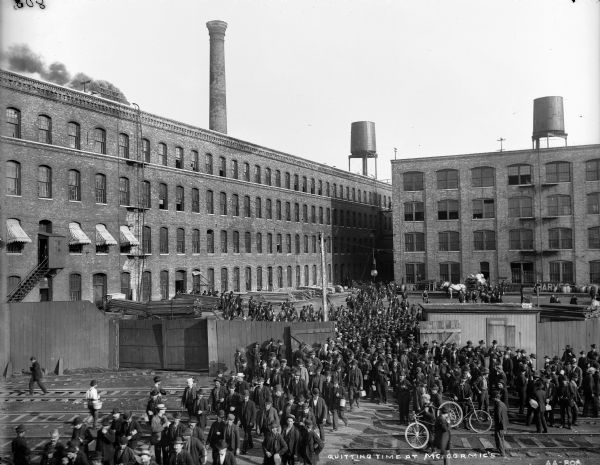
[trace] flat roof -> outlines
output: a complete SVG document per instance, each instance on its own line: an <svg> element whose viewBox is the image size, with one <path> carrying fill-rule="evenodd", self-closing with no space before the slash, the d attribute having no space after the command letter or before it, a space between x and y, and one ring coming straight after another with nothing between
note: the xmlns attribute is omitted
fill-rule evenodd
<svg viewBox="0 0 600 465"><path fill-rule="evenodd" d="M427 304L423 303L419 303L425 313L434 314L432 313L455 314L489 314L493 316L494 314L507 313L536 314L540 313L540 309L535 307L530 309L526 309L522 308L521 304L499 303L477 304L435 303L431 303Z"/></svg>

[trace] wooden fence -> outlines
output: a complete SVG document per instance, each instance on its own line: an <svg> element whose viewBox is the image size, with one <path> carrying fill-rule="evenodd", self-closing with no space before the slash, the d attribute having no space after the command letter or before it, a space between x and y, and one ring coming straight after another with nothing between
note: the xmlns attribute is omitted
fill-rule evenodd
<svg viewBox="0 0 600 465"><path fill-rule="evenodd" d="M36 356L42 368L50 372L56 371L59 359L63 359L62 369L72 369L89 367L110 368L116 367L116 324L90 302L86 301L66 302L14 303L9 304L10 324L10 361L13 373L30 369L30 356Z"/></svg>
<svg viewBox="0 0 600 465"><path fill-rule="evenodd" d="M580 351L587 353L590 349L590 345L594 343L600 347L600 319L594 318L589 320L579 321L558 321L538 323L537 338L537 348L536 357L541 361L546 354L551 358L555 355L562 356L566 345L570 345L577 357Z"/></svg>

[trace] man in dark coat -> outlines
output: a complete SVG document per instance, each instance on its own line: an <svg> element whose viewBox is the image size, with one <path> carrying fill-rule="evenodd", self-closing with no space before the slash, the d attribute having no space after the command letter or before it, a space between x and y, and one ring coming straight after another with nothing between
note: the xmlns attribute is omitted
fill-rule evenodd
<svg viewBox="0 0 600 465"><path fill-rule="evenodd" d="M39 363L33 355L30 359L31 364L30 369L31 375L29 383L29 391L32 396L34 392L34 384L37 383L40 388L43 392L43 394L47 394L47 390L43 382L43 374Z"/></svg>
<svg viewBox="0 0 600 465"><path fill-rule="evenodd" d="M68 465L89 465L88 460L85 454L80 450L73 446L71 446L66 449L68 461ZM94 451L90 453L90 460L97 463L101 461L101 453Z"/></svg>
<svg viewBox="0 0 600 465"><path fill-rule="evenodd" d="M300 432L294 424L296 418L292 415L288 415L286 419L286 424L282 432L283 439L286 443L287 447L287 451L282 457L282 465L295 465L295 458L298 453L300 438Z"/></svg>
<svg viewBox="0 0 600 465"><path fill-rule="evenodd" d="M543 383L539 378L535 383L534 389L535 389L533 398L538 404L537 408L533 408L534 421L535 421L537 433L547 433L547 426L545 418L546 392L545 392Z"/></svg>
<svg viewBox="0 0 600 465"><path fill-rule="evenodd" d="M190 436L196 438L202 442L204 445L205 441L205 438L204 429L198 425L198 417L196 416L191 416L189 422L189 428Z"/></svg>
<svg viewBox="0 0 600 465"><path fill-rule="evenodd" d="M240 454L241 440L240 433L238 428L235 424L236 416L232 413L227 414L227 420L223 430L223 436L228 446L228 450L236 456Z"/></svg>
<svg viewBox="0 0 600 465"><path fill-rule="evenodd" d="M61 459L65 453L65 449L63 444L59 442L60 434L59 436L59 431L56 429L51 432L51 440L44 445L42 457L40 465L61 465Z"/></svg>
<svg viewBox="0 0 600 465"><path fill-rule="evenodd" d="M198 421L198 425L200 429L204 430L207 424L207 417L210 410L209 400L207 398L201 390L197 390L197 395L194 406L195 415L197 415Z"/></svg>
<svg viewBox="0 0 600 465"><path fill-rule="evenodd" d="M434 427L434 438L433 445L440 450L440 452L444 457L444 464L448 464L446 455L450 453L451 441L451 429L449 421L449 409L445 406L443 406L440 411L440 415L436 419Z"/></svg>
<svg viewBox="0 0 600 465"><path fill-rule="evenodd" d="M319 454L323 449L324 445L314 430L314 424L309 420L305 420L303 428L301 429L301 433L298 451L299 451L299 456L303 459L304 465L317 465L319 458Z"/></svg>
<svg viewBox="0 0 600 465"><path fill-rule="evenodd" d="M505 455L505 434L509 423L507 406L500 399L500 393L496 391L493 395L493 399L494 409L493 414L494 434L496 446L500 454L504 457Z"/></svg>
<svg viewBox="0 0 600 465"><path fill-rule="evenodd" d="M14 465L29 465L31 452L26 439L25 438L25 429L24 425L18 425L15 430L18 437L12 440L11 447Z"/></svg>
<svg viewBox="0 0 600 465"><path fill-rule="evenodd" d="M275 422L279 422L279 417L276 409L272 407L272 400L267 400L265 404L264 409L259 410L258 415L257 424L259 433L266 435L270 429L269 425Z"/></svg>
<svg viewBox="0 0 600 465"><path fill-rule="evenodd" d="M215 446L217 451L217 456L213 461L213 465L236 465L236 459L234 455L227 449L227 444L224 440L220 440Z"/></svg>
<svg viewBox="0 0 600 465"><path fill-rule="evenodd" d="M256 415L257 415L255 403L250 398L250 392L247 390L243 392L244 397L240 409L240 413L239 420L244 433L244 437L242 445L242 454L246 454L247 450L253 448L252 431L256 422Z"/></svg>
<svg viewBox="0 0 600 465"><path fill-rule="evenodd" d="M194 465L193 460L191 455L188 451L183 448L184 443L182 437L177 437L173 445L174 449L170 454L169 461L169 465Z"/></svg>
<svg viewBox="0 0 600 465"><path fill-rule="evenodd" d="M183 431L183 436L184 444L183 448L191 455L192 459L194 465L201 465L206 464L207 458L206 448L205 447L204 442L199 439L191 434L191 430L188 428Z"/></svg>
<svg viewBox="0 0 600 465"><path fill-rule="evenodd" d="M266 435L263 444L264 461L263 462L264 465L275 465L277 460L278 463L288 450L287 445L283 437L279 431L280 426L278 422L274 422L269 425L269 431Z"/></svg>
<svg viewBox="0 0 600 465"><path fill-rule="evenodd" d="M311 400L309 400L309 406L313 413L318 427L321 440L325 441L324 426L327 416L327 407L326 403L322 397L320 397L320 392L318 388L313 388L313 396Z"/></svg>
<svg viewBox="0 0 600 465"><path fill-rule="evenodd" d="M187 384L182 395L181 402L181 407L186 409L190 417L198 412L194 410L197 395L197 391L193 378L187 378Z"/></svg>
<svg viewBox="0 0 600 465"><path fill-rule="evenodd" d="M128 444L130 448L134 450L137 448L139 435L141 430L140 426L138 422L133 416L131 412L125 412L123 415L124 424L123 422L123 434L128 440Z"/></svg>
<svg viewBox="0 0 600 465"><path fill-rule="evenodd" d="M135 453L128 445L127 437L123 436L120 436L119 441L119 446L115 452L114 461L115 465L136 465L137 463Z"/></svg>
<svg viewBox="0 0 600 465"><path fill-rule="evenodd" d="M400 377L398 383L396 387L396 395L399 406L399 419L401 424L408 424L409 418L409 406L411 397L411 393L414 388L412 384L407 380L405 374L401 371Z"/></svg>
<svg viewBox="0 0 600 465"><path fill-rule="evenodd" d="M226 393L226 389L221 385L221 380L215 379L214 381L215 385L211 391L209 399L209 403L213 412L217 412L220 410L225 410L223 405L225 398Z"/></svg>
<svg viewBox="0 0 600 465"><path fill-rule="evenodd" d="M218 412L217 418L211 426L207 437L207 441L209 445L212 449L212 458L213 464L216 464L219 456L219 450L218 445L222 440L225 445L225 449L227 449L227 444L223 441L224 437L223 433L225 425L225 412L222 410Z"/></svg>
<svg viewBox="0 0 600 465"><path fill-rule="evenodd" d="M361 392L363 388L363 376L362 372L358 366L358 361L353 359L351 367L348 373L347 380L347 387L349 399L349 411L352 411L353 403L356 403L356 407L359 408L360 407L359 402L361 396Z"/></svg>
<svg viewBox="0 0 600 465"><path fill-rule="evenodd" d="M102 465L114 465L114 460L115 450L114 445L115 439L115 435L114 431L110 430L111 421L107 418L102 420L102 428L98 431L96 441L96 451L102 455Z"/></svg>

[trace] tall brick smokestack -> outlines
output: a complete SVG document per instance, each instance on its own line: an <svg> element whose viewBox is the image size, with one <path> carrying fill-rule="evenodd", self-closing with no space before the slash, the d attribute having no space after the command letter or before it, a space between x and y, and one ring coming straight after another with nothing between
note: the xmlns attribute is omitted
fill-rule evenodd
<svg viewBox="0 0 600 465"><path fill-rule="evenodd" d="M207 22L207 27L209 31L210 41L210 99L209 122L209 129L226 134L227 130L226 95L225 67L224 44L224 40L227 23L223 21L216 20Z"/></svg>

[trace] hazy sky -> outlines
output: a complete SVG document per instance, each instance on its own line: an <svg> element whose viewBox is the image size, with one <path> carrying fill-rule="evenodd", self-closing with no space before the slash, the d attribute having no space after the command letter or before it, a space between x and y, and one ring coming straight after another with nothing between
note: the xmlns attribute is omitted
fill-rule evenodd
<svg viewBox="0 0 600 465"><path fill-rule="evenodd" d="M350 147L350 123L366 119L376 123L379 179L390 179L390 163L396 146L399 158L493 151L499 148L498 138L503 136L505 149L531 148L532 99L548 95L563 95L569 145L600 143L600 0L388 0L211 0L44 0L46 9L24 7L15 11L13 1L2 1L2 46L5 51L11 44L26 43L48 63L62 61L71 73L82 72L113 83L144 110L201 127L208 128L209 38L205 23L216 18L229 23L225 40L229 134L244 140L346 169ZM360 161L353 160L352 171L360 171Z"/></svg>

